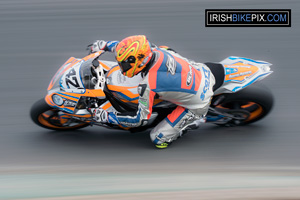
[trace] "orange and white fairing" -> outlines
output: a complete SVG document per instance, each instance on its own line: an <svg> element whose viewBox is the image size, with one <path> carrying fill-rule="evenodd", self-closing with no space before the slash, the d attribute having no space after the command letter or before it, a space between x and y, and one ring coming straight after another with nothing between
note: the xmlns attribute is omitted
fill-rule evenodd
<svg viewBox="0 0 300 200"><path fill-rule="evenodd" d="M271 74L270 67L272 64L264 61L254 60L248 58L238 57L237 57L232 56L227 58L220 62L224 67L225 72L225 76L224 83L221 87L214 92L215 94L236 92L254 83L255 82L260 80Z"/></svg>
<svg viewBox="0 0 300 200"><path fill-rule="evenodd" d="M102 51L89 55L81 59L79 59L72 57L67 60L61 67L54 76L51 81L48 87L48 93L45 98L46 102L51 106L55 108L58 108L66 113L75 114L75 109L77 104L81 97L92 97L105 98L105 95L103 91L103 86L101 87L98 85L102 84L98 81L96 82L97 86L93 85L91 81L92 77L92 73L85 73L85 71L89 72L89 68L93 60L98 57L103 53ZM103 63L99 62L100 66L98 72L103 73L102 75L98 75L98 77L104 76L103 70L108 70L111 68ZM88 117L91 115L87 112L82 112L84 113L80 113L80 116L87 115L84 117ZM89 76L90 80L86 80L89 78L84 75ZM101 80L105 82L105 79Z"/></svg>

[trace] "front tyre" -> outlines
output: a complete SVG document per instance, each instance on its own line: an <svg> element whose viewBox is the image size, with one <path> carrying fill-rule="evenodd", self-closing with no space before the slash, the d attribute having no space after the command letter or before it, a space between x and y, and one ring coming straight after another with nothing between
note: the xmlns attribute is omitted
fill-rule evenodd
<svg viewBox="0 0 300 200"><path fill-rule="evenodd" d="M41 99L36 102L35 102L31 108L30 113L31 118L34 123L41 127L53 130L73 130L83 128L89 125L89 124L79 121L73 121L70 116L65 114L61 111L58 110L51 107L46 103L44 99Z"/></svg>

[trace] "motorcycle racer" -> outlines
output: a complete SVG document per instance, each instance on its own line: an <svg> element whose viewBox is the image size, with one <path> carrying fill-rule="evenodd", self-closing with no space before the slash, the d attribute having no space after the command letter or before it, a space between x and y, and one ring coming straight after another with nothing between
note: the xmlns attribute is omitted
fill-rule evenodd
<svg viewBox="0 0 300 200"><path fill-rule="evenodd" d="M198 127L201 122L203 122L209 107L211 98L213 95L213 87L215 83L215 79L209 68L204 64L191 61L183 57L166 46L158 47L151 44L144 35L129 36L120 42L116 41L107 41L99 40L88 46L91 52L96 52L101 50L114 52L122 74L128 77L132 77L140 73L143 78L138 87L139 98L138 109L135 113L124 113L108 112L100 107L93 110L94 117L97 122L117 124L126 127L136 127L146 125L151 116L154 97L171 102L178 106L150 132L150 138L157 148L165 148L189 129Z"/></svg>

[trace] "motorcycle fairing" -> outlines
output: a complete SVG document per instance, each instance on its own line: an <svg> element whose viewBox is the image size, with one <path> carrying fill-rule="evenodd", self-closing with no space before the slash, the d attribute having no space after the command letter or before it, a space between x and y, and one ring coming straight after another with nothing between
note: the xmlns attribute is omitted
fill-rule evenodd
<svg viewBox="0 0 300 200"><path fill-rule="evenodd" d="M227 58L220 62L224 67L225 72L225 76L224 83L220 88L215 91L215 96L216 94L225 93L229 93L236 92L254 83L255 82L264 78L271 74L274 71L270 71L270 66L273 64L263 61L253 60L248 58L238 57L232 56Z"/></svg>
<svg viewBox="0 0 300 200"><path fill-rule="evenodd" d="M60 89L64 91L65 92L71 93L75 93L84 94L85 92L85 87L84 87L80 71L82 63L84 63L84 61L82 60L80 61L71 67L67 70L65 72L60 79Z"/></svg>
<svg viewBox="0 0 300 200"><path fill-rule="evenodd" d="M243 82L247 79L252 77L253 76L258 72L259 68L257 66L241 63L243 62L239 62L232 64L228 65L224 65L225 69L225 76L224 83L232 81L233 82Z"/></svg>
<svg viewBox="0 0 300 200"><path fill-rule="evenodd" d="M58 71L54 76L51 81L48 88L48 93L45 98L47 103L54 108L57 108L65 112L72 114L77 114L74 113L76 106L79 101L81 97L90 97L105 98L105 95L102 89L95 89L85 88L83 85L82 79L80 76L80 68L82 64L86 61L93 59L99 56L104 52L101 51L96 53L88 55L88 56L82 59L70 58ZM57 95L63 99L63 105L57 105L53 100L53 95ZM73 76L74 78L72 81L77 81L72 84L67 84L66 80ZM83 112L78 115L85 116L89 115L90 116L88 112ZM101 67L109 69L109 67L104 63L105 67L100 63Z"/></svg>

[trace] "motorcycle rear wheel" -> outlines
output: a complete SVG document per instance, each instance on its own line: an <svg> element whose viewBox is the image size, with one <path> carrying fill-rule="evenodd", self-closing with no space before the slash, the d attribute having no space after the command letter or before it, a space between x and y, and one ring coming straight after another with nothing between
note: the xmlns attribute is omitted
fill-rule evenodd
<svg viewBox="0 0 300 200"><path fill-rule="evenodd" d="M78 122L73 122L69 125L68 126L64 125L68 120L68 115L59 115L60 111L51 107L46 103L44 99L41 99L36 102L35 102L31 108L30 113L31 118L34 123L41 127L52 130L59 130L61 131L74 130L78 129L83 128L89 125L89 124L83 122L77 121Z"/></svg>
<svg viewBox="0 0 300 200"><path fill-rule="evenodd" d="M218 124L221 125L244 125L256 122L256 121L260 120L268 115L272 109L274 104L274 100L273 96L271 92L267 87L260 83L258 84L252 85L236 93L222 94L225 98L215 107L218 111L223 112L232 113L239 115L239 111L242 115L243 113L247 113L248 115L245 120L242 120L238 123L230 124L232 121L227 124Z"/></svg>

